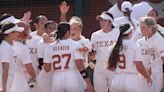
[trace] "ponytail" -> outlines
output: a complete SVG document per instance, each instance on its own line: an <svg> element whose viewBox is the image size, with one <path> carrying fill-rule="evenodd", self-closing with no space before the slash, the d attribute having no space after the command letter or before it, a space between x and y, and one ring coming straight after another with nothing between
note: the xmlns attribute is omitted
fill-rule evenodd
<svg viewBox="0 0 164 92"><path fill-rule="evenodd" d="M122 45L123 33L120 32L120 34L116 44L108 60L108 68L107 66L108 69L113 71L114 69L115 71L118 61L119 57L119 53L123 46Z"/></svg>
<svg viewBox="0 0 164 92"><path fill-rule="evenodd" d="M124 34L124 32L126 32L130 27L130 25L128 24L124 24L119 27L120 33L120 34L117 41L116 45L114 47L113 51L112 51L110 56L108 60L108 65L107 69L114 71L116 69L119 57L119 53L123 48L123 43L122 45L123 37L128 34Z"/></svg>
<svg viewBox="0 0 164 92"><path fill-rule="evenodd" d="M134 28L135 30L136 28L136 27L133 22L131 18L131 12L129 11L128 10L127 15L128 19Z"/></svg>

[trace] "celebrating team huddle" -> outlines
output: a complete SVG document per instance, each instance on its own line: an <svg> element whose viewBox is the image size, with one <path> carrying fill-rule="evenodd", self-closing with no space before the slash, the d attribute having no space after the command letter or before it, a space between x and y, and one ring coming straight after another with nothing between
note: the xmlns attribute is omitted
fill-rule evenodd
<svg viewBox="0 0 164 92"><path fill-rule="evenodd" d="M16 19L12 14L5 14L1 15L0 20L1 29L0 32L0 60L1 64L0 71L0 92L163 92L163 74L164 52L164 28L157 23L158 17L158 12L150 6L148 2L139 0L134 6L130 1L124 0L115 0L118 2L107 11L103 11L100 15L96 16L97 21L99 21L101 29L92 33L91 40L82 35L83 25L82 21L77 15L70 18L69 22L66 22L66 15L69 9L69 7L65 1L61 2L60 9L61 14L60 19L60 23L50 20L44 15L39 15L34 21L34 25L37 31L31 32L30 23L31 11L25 13L22 19ZM142 6L145 9L140 10Z"/></svg>

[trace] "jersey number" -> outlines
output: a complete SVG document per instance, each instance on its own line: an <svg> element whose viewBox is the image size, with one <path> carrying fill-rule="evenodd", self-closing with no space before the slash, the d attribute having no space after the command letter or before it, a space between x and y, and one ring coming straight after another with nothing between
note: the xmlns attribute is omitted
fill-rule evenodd
<svg viewBox="0 0 164 92"><path fill-rule="evenodd" d="M60 55L53 55L53 57L51 58L56 59L56 62L55 60L53 64L54 70L63 68L60 66L56 67L58 66L55 66L61 62L61 59L66 58L66 62L64 66L64 69L69 69L69 65L68 67L71 57L71 54L64 54Z"/></svg>
<svg viewBox="0 0 164 92"><path fill-rule="evenodd" d="M125 56L122 54L120 54L119 57L119 62L118 62L120 70L121 69L125 69L126 67L125 60Z"/></svg>

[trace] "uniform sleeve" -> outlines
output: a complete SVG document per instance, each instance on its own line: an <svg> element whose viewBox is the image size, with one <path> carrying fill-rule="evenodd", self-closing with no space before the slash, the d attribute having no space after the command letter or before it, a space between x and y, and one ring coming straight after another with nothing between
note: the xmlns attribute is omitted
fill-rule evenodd
<svg viewBox="0 0 164 92"><path fill-rule="evenodd" d="M84 44L89 50L90 51L92 51L92 45L89 39L85 39Z"/></svg>
<svg viewBox="0 0 164 92"><path fill-rule="evenodd" d="M45 49L45 45L47 45L43 42L40 42L37 47L38 58L44 58Z"/></svg>
<svg viewBox="0 0 164 92"><path fill-rule="evenodd" d="M25 46L23 49L22 53L20 54L21 56L20 55L21 61L23 64L27 64L32 63L32 61L30 55L30 54L27 47Z"/></svg>
<svg viewBox="0 0 164 92"><path fill-rule="evenodd" d="M79 52L78 52L77 48L78 50L78 42L75 46L75 48L73 52L74 52L74 56L75 60L79 59L83 59L83 55Z"/></svg>
<svg viewBox="0 0 164 92"><path fill-rule="evenodd" d="M160 56L161 57L163 57L164 55L164 36L163 38L160 34L160 37L159 35L157 40L156 38L156 43L154 43L156 49ZM160 44L159 45L159 43L160 43Z"/></svg>
<svg viewBox="0 0 164 92"><path fill-rule="evenodd" d="M91 43L94 51L95 49L96 51L96 45L95 47L96 43L96 38L95 33L92 33L91 38Z"/></svg>
<svg viewBox="0 0 164 92"><path fill-rule="evenodd" d="M138 46L140 45L135 45L134 52L134 59L135 63L137 61L143 61L143 59L140 47Z"/></svg>
<svg viewBox="0 0 164 92"><path fill-rule="evenodd" d="M15 53L9 50L11 49L6 48L2 48L4 47L0 48L1 52L0 51L1 56L0 54L1 59L0 57L1 61L0 59L1 62L6 62L7 63L12 62L10 60L12 57L12 53Z"/></svg>
<svg viewBox="0 0 164 92"><path fill-rule="evenodd" d="M44 60L42 61L45 63L51 63L52 61L52 59L51 48L48 44L45 48Z"/></svg>

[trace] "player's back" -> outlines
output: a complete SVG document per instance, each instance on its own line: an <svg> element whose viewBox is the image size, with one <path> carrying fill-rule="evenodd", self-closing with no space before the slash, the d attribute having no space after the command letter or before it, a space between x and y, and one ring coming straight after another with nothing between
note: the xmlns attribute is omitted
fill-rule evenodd
<svg viewBox="0 0 164 92"><path fill-rule="evenodd" d="M136 69L134 61L135 61L136 55L136 51L137 47L135 43L136 42L134 42L131 40L123 40L123 49L119 54L119 60L116 70L116 72L121 73L137 73L137 69Z"/></svg>
<svg viewBox="0 0 164 92"><path fill-rule="evenodd" d="M83 59L83 56L79 53L77 51L77 42L74 41L70 39L65 39L67 40L59 40L59 41L47 46L46 49L45 55L50 58L52 58L53 59L48 59L52 62L54 71L53 73L53 77L52 90L55 90L55 92L59 92L60 89L60 92L64 92L68 90L73 90L70 92L83 92L82 89L82 79L76 65L75 60L78 59ZM48 51L52 51L47 53L47 49L49 49ZM50 56L47 54L48 53L50 54ZM47 57L46 60L48 60ZM71 82L71 86L70 84Z"/></svg>
<svg viewBox="0 0 164 92"><path fill-rule="evenodd" d="M70 39L66 39L68 40L61 40L58 42L53 44L51 48L52 50L53 55L52 53L53 64L54 70L60 70L73 69L77 69L75 62L75 59L76 55L75 57L76 53L75 55L77 44L76 42Z"/></svg>
<svg viewBox="0 0 164 92"><path fill-rule="evenodd" d="M137 48L135 44L136 43L131 40L123 40L122 45L123 43L123 49L119 54L119 59L116 69L116 73L114 78L112 82L112 86L111 91L114 92L123 92L121 91L128 92L141 92L139 91L138 90L139 86L138 84L140 83L138 77L139 77L138 74L135 64L135 61L137 61L141 58L139 57L138 57L137 53L137 49L135 48ZM133 83L135 83L134 85L130 85ZM138 54L140 54L139 52Z"/></svg>

